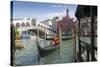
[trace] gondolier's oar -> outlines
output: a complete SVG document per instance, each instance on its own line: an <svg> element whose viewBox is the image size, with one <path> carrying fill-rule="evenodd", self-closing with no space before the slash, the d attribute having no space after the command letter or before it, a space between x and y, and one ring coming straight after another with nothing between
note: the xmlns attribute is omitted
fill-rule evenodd
<svg viewBox="0 0 100 67"><path fill-rule="evenodd" d="M40 57L38 45L39 45L39 31L37 27L37 36L36 43L38 54L38 59L40 65Z"/></svg>
<svg viewBox="0 0 100 67"><path fill-rule="evenodd" d="M59 39L60 43L58 48L59 48L59 57L61 60L61 56L60 55L61 55L60 51L60 47L62 42L62 32L60 28L59 31Z"/></svg>

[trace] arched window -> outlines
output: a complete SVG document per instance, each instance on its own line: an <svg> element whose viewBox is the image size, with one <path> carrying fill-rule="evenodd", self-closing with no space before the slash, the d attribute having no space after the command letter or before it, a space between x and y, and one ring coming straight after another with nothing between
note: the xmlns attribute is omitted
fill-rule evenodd
<svg viewBox="0 0 100 67"><path fill-rule="evenodd" d="M30 26L30 23L28 22L26 22L26 26Z"/></svg>
<svg viewBox="0 0 100 67"><path fill-rule="evenodd" d="M37 25L40 26L40 24Z"/></svg>
<svg viewBox="0 0 100 67"><path fill-rule="evenodd" d="M43 27L43 25L40 26Z"/></svg>
<svg viewBox="0 0 100 67"><path fill-rule="evenodd" d="M23 21L21 25L23 27L25 27L25 23Z"/></svg>
<svg viewBox="0 0 100 67"><path fill-rule="evenodd" d="M32 19L31 24L33 26L37 25L36 24L36 20L34 19Z"/></svg>
<svg viewBox="0 0 100 67"><path fill-rule="evenodd" d="M20 23L16 23L16 26L17 28L20 27Z"/></svg>

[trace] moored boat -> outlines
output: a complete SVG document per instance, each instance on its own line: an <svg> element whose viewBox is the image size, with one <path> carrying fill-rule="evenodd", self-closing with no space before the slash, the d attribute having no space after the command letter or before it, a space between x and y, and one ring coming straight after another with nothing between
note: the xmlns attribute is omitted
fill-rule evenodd
<svg viewBox="0 0 100 67"><path fill-rule="evenodd" d="M40 57L44 57L51 54L53 52L58 49L59 46L55 46L55 47L51 45L44 47L40 47L42 46L38 45L38 49L39 55Z"/></svg>
<svg viewBox="0 0 100 67"><path fill-rule="evenodd" d="M24 48L26 47L22 44L22 40L15 40L15 49L18 50L22 50L20 49Z"/></svg>

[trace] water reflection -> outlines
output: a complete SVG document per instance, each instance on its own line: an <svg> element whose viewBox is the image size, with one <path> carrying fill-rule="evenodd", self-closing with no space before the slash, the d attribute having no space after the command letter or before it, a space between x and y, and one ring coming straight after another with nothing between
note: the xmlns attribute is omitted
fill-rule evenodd
<svg viewBox="0 0 100 67"><path fill-rule="evenodd" d="M74 58L73 55L74 57L73 53L74 55L73 51L74 53L72 45L72 40L63 41L61 47L60 45L60 50L55 51L51 54L45 57L39 59L41 60L38 60L38 52L36 42L34 38L30 38L32 39L23 39L23 42L22 42L25 47L25 49L20 50L16 50L15 57L15 61L16 65L23 65L21 66L26 65L30 65L45 64L50 64L63 63L67 63L74 62ZM39 39L39 43L43 46L44 46L44 40L43 39ZM45 41L47 42L48 45L50 42L50 40Z"/></svg>

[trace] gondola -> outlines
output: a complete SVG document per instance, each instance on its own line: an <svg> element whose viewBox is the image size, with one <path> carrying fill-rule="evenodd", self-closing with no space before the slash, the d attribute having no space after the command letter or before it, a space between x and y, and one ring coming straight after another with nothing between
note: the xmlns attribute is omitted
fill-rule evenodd
<svg viewBox="0 0 100 67"><path fill-rule="evenodd" d="M53 52L58 49L59 46L55 46L55 47L51 45L50 45L46 47L41 47L38 43L38 49L39 55L40 57L44 57L51 54Z"/></svg>

